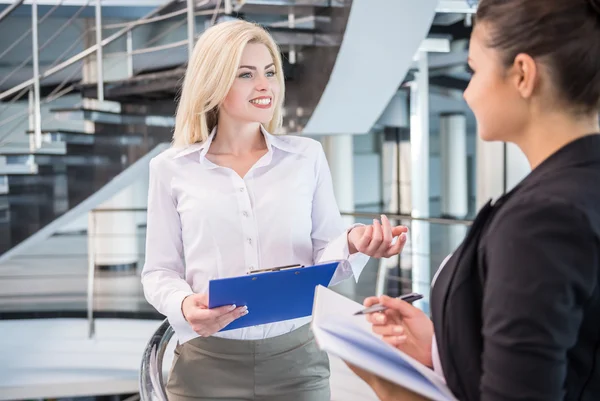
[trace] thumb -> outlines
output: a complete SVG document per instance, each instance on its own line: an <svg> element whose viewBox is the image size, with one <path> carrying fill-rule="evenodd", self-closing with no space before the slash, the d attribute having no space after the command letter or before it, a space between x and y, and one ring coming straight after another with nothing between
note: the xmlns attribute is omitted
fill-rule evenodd
<svg viewBox="0 0 600 401"><path fill-rule="evenodd" d="M396 227L392 227L392 236L394 237L398 236L403 233L407 233L408 232L408 228L404 226L394 226Z"/></svg>
<svg viewBox="0 0 600 401"><path fill-rule="evenodd" d="M380 303L388 308L396 311L403 317L410 317L414 315L417 310L414 306L402 300L383 295L380 299Z"/></svg>

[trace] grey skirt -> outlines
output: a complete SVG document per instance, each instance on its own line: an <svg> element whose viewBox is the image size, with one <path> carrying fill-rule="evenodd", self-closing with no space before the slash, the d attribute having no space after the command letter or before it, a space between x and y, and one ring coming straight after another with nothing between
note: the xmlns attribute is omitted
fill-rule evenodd
<svg viewBox="0 0 600 401"><path fill-rule="evenodd" d="M330 401L329 377L330 373L327 354L318 349L314 338L308 324L292 332L278 336L261 340L234 340L215 337L198 337L176 347L174 359L167 385L167 393L169 401L217 400L240 401L244 400L269 401L283 400L288 401Z"/></svg>

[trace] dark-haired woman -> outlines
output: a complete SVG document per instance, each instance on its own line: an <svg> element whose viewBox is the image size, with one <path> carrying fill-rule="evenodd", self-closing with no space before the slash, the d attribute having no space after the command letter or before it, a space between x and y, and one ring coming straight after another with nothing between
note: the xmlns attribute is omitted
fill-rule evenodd
<svg viewBox="0 0 600 401"><path fill-rule="evenodd" d="M600 0L481 0L470 45L469 64L475 73L464 96L476 116L480 136L486 141L502 141L516 143L528 158L532 171L517 187L480 211L463 243L442 267L433 286L431 298L432 320L407 303L386 297L366 299L366 305L382 302L390 307L386 312L369 316L373 330L389 342L439 373L460 401L541 400L600 401L600 134L599 120L600 92ZM416 400L421 398L374 375L354 368L383 400Z"/></svg>

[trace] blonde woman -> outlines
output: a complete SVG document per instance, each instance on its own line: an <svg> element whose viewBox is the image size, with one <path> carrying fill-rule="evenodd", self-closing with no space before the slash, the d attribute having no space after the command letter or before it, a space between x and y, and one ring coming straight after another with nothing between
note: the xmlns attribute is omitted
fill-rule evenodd
<svg viewBox="0 0 600 401"><path fill-rule="evenodd" d="M306 318L220 332L228 323L252 311L242 307L229 306L207 309L207 290L210 279L247 274L257 269L298 263L308 265L329 260L348 259L357 278L369 257L388 257L400 252L406 240L405 227L392 227L386 217L368 226L343 227L333 192L330 173L321 144L308 138L273 135L281 126L284 81L279 50L268 33L255 24L237 20L216 25L205 32L196 45L186 73L177 114L173 147L152 160L150 167L146 263L141 277L147 300L169 319L179 341L166 390L170 400L258 400L319 401L330 400L328 357L317 349Z"/></svg>

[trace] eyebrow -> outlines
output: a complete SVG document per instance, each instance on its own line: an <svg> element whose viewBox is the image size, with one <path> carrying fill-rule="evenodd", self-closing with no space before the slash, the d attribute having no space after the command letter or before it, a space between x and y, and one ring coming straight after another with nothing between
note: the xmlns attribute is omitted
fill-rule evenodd
<svg viewBox="0 0 600 401"><path fill-rule="evenodd" d="M239 66L239 69L244 68L245 68L256 71L257 68L253 66L243 65ZM272 63L264 67L264 69L267 69L275 65Z"/></svg>

